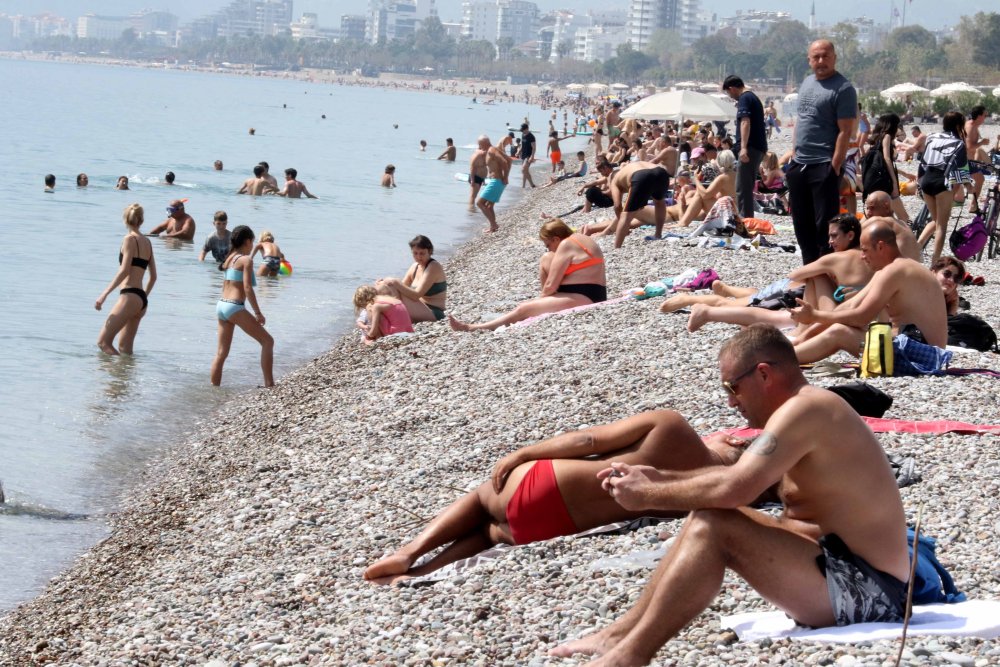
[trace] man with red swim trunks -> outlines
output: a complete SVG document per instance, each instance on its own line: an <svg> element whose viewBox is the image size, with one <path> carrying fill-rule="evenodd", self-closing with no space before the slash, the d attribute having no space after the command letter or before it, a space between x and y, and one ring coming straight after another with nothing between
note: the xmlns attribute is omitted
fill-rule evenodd
<svg viewBox="0 0 1000 667"><path fill-rule="evenodd" d="M687 470L729 462L739 439L721 439L707 447L682 417L673 411L645 412L613 423L565 433L511 453L496 464L490 480L444 509L413 541L365 569L364 578L383 585L404 578L424 575L455 561L475 555L497 543L522 544L571 534L618 521L652 515L625 509L603 490L597 475L612 460L673 470ZM420 556L449 543L448 547L430 561L418 567L410 567ZM684 513L666 511L651 514L675 517Z"/></svg>

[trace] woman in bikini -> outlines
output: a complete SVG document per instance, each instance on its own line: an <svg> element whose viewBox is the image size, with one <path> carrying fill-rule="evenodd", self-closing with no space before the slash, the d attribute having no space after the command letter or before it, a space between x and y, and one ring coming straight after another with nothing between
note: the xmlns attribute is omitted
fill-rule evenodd
<svg viewBox="0 0 1000 667"><path fill-rule="evenodd" d="M678 224L672 227L689 227L694 220L709 220L721 214L728 205L729 210L735 210L736 186L735 180L736 160L732 151L721 151L716 160L720 169L720 173L710 184L707 188L702 185L700 175L695 178L696 195L691 198ZM729 198L728 202L721 201Z"/></svg>
<svg viewBox="0 0 1000 667"><path fill-rule="evenodd" d="M540 262L541 296L521 303L512 311L500 317L485 323L471 324L464 323L449 315L449 323L453 330L462 331L491 330L540 315L605 301L607 297L605 267L603 252L594 240L582 234L575 233L561 220L557 218L547 221L541 228L540 237L547 250Z"/></svg>
<svg viewBox="0 0 1000 667"><path fill-rule="evenodd" d="M119 255L119 268L112 281L95 302L95 309L100 311L108 295L118 286L123 285L118 298L102 329L97 342L98 347L109 355L132 354L134 341L140 322L146 312L148 298L157 277L151 242L138 230L144 220L144 209L138 204L133 204L124 209L123 220L128 231L123 240ZM120 333L117 351L113 345L114 337ZM142 289L142 277L148 271L146 287Z"/></svg>
<svg viewBox="0 0 1000 667"><path fill-rule="evenodd" d="M274 340L264 327L266 321L258 305L254 290L256 283L251 255L254 244L254 234L248 226L240 225L233 230L231 237L232 250L222 264L222 268L225 273L222 294L216 309L218 324L218 348L211 367L211 383L216 386L221 384L223 366L230 350L236 325L261 344L261 363L265 387L273 387L273 354ZM256 315L251 314L244 305L248 300Z"/></svg>
<svg viewBox="0 0 1000 667"><path fill-rule="evenodd" d="M414 261L402 280L390 277L383 281L394 288L407 309L413 322L424 322L442 320L445 316L445 309L447 285L446 275L441 264L431 257L434 249L431 239L419 234L409 243Z"/></svg>
<svg viewBox="0 0 1000 667"><path fill-rule="evenodd" d="M254 248L251 254L251 260L259 251L262 256L262 263L257 272L257 276L268 277L274 277L278 275L281 263L285 258L279 247L275 242L272 232L266 230L261 233L260 241Z"/></svg>

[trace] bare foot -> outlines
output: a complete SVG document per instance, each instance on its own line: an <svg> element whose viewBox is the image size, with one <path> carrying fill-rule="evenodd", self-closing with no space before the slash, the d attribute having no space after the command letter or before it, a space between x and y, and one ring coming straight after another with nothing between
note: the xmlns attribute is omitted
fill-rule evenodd
<svg viewBox="0 0 1000 667"><path fill-rule="evenodd" d="M691 314L689 318L687 327L688 331L693 333L697 331L708 322L708 306L697 304L692 306L691 310Z"/></svg>
<svg viewBox="0 0 1000 667"><path fill-rule="evenodd" d="M411 567L413 559L399 552L396 552L374 563L365 570L363 574L364 579L378 583L392 583L390 582L382 582L377 580L390 578L405 574Z"/></svg>
<svg viewBox="0 0 1000 667"><path fill-rule="evenodd" d="M660 312L666 313L670 313L689 306L695 303L694 295L690 294L679 294L669 298L660 305Z"/></svg>
<svg viewBox="0 0 1000 667"><path fill-rule="evenodd" d="M114 356L119 356L119 352L109 343L104 343L98 342L98 346L101 351L109 355Z"/></svg>
<svg viewBox="0 0 1000 667"><path fill-rule="evenodd" d="M373 584L385 586L389 586L398 585L402 582L413 578L411 575L403 574L392 575L370 579L367 580Z"/></svg>
<svg viewBox="0 0 1000 667"><path fill-rule="evenodd" d="M711 286L711 290L716 294L720 296L731 296L728 291L730 287L720 280L715 280Z"/></svg>
<svg viewBox="0 0 1000 667"><path fill-rule="evenodd" d="M544 212L540 214L541 219L546 220L551 219L554 217Z"/></svg>
<svg viewBox="0 0 1000 667"><path fill-rule="evenodd" d="M591 634L578 639L561 644L549 650L548 655L556 657L570 657L576 654L591 655L602 655L611 649L617 642L612 639L606 630Z"/></svg>
<svg viewBox="0 0 1000 667"><path fill-rule="evenodd" d="M486 233L494 233L498 231L499 229L498 225L491 225L486 231Z"/></svg>
<svg viewBox="0 0 1000 667"><path fill-rule="evenodd" d="M453 316L449 314L448 316L449 326L455 331L470 331L471 329L469 325L458 320Z"/></svg>

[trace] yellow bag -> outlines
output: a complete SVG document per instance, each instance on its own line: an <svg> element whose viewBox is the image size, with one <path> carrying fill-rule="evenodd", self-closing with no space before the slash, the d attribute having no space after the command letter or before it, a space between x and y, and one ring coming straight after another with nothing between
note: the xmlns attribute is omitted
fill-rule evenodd
<svg viewBox="0 0 1000 667"><path fill-rule="evenodd" d="M869 324L865 338L860 367L861 377L892 376L894 363L893 337L891 325L887 323L873 322Z"/></svg>

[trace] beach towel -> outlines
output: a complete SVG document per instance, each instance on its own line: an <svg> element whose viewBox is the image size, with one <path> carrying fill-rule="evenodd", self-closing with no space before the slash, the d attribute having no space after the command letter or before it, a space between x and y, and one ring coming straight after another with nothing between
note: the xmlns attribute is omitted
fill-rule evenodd
<svg viewBox="0 0 1000 667"><path fill-rule="evenodd" d="M774 226L771 222L763 219L751 218L743 218L743 222L748 232L753 233L769 235L772 235L776 233Z"/></svg>
<svg viewBox="0 0 1000 667"><path fill-rule="evenodd" d="M590 309L610 306L632 298L631 294L628 292L619 297L601 302L583 305L559 311L534 316L509 325L513 327L531 326L530 325L553 316L568 314Z"/></svg>
<svg viewBox="0 0 1000 667"><path fill-rule="evenodd" d="M862 417L874 433L888 433L892 432L922 434L940 434L947 433L972 434L1000 433L1000 425L980 425L951 420L916 420L888 419L869 417ZM746 427L731 429L724 429L719 432L744 438L751 438L759 434L760 430ZM713 437L714 433L704 438Z"/></svg>
<svg viewBox="0 0 1000 667"><path fill-rule="evenodd" d="M903 623L864 623L844 626L813 629L799 626L781 611L766 612L749 612L723 617L720 622L721 627L733 630L741 641L751 641L765 638L788 638L796 640L830 643L852 643L885 639L895 639L901 636ZM914 605L908 631L908 636L925 636L932 635L980 637L988 639L1000 637L1000 601L975 600L954 604Z"/></svg>

